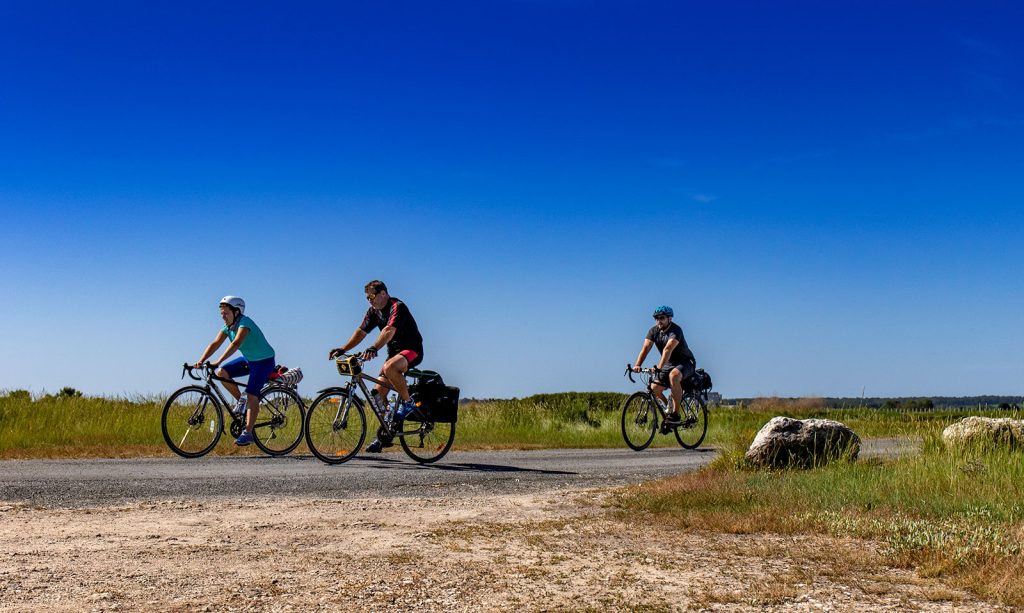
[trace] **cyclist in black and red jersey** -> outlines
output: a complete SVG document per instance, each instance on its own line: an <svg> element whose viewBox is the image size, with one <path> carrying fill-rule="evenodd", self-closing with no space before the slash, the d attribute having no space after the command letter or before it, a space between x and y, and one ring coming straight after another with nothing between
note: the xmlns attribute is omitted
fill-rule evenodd
<svg viewBox="0 0 1024 613"><path fill-rule="evenodd" d="M388 357L380 374L393 386L400 396L400 404L393 414L387 406L387 389L378 384L377 389L388 415L393 415L393 421L400 421L415 409L404 377L407 370L418 365L423 359L422 339L415 320L404 302L389 295L386 285L381 280L373 280L365 286L366 299L371 303L362 322L347 342L343 346L330 350L329 357L333 359L359 344L374 327L382 331L377 339L362 354L363 360L370 360L377 356L378 351L386 345L388 350ZM366 447L367 452L379 452L384 448L392 445L392 440L379 437Z"/></svg>

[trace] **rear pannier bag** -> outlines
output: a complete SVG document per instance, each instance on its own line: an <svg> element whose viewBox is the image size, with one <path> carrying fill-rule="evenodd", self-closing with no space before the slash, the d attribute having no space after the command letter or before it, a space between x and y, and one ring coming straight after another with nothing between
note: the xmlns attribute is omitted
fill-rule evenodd
<svg viewBox="0 0 1024 613"><path fill-rule="evenodd" d="M706 392L712 389L712 381L710 375L703 370L705 369L697 369L687 382L687 388L694 391L701 392Z"/></svg>
<svg viewBox="0 0 1024 613"><path fill-rule="evenodd" d="M418 371L413 384L409 386L411 396L419 411L415 412L406 417L406 421L426 421L444 423L457 423L457 418L460 390L456 387L445 385L440 375L432 371Z"/></svg>

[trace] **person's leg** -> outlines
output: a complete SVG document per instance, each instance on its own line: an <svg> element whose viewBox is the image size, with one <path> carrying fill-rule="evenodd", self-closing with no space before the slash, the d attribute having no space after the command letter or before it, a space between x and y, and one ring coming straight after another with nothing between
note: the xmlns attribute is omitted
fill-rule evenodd
<svg viewBox="0 0 1024 613"><path fill-rule="evenodd" d="M243 357L239 357L223 364L214 372L218 376L227 379L244 376L249 373L249 362ZM236 384L228 382L221 382L223 386L233 397L237 401L241 396L239 388Z"/></svg>
<svg viewBox="0 0 1024 613"><path fill-rule="evenodd" d="M652 392L664 403L667 402L664 396L664 391L668 388L655 382L652 382L651 387Z"/></svg>
<svg viewBox="0 0 1024 613"><path fill-rule="evenodd" d="M247 396L247 410L246 431L251 433L255 425L259 409L259 395L262 389L267 382L276 365L273 357L250 364L250 374L248 382L245 389Z"/></svg>
<svg viewBox="0 0 1024 613"><path fill-rule="evenodd" d="M404 354L400 353L393 356L387 360L383 368L383 373L385 378L398 393L400 398L403 402L407 402L411 400L407 384L405 380L405 374L409 367L409 363Z"/></svg>
<svg viewBox="0 0 1024 613"><path fill-rule="evenodd" d="M673 403L673 409L676 416L680 415L680 410L682 395L682 386L683 374L678 367L672 369L669 374L669 378L671 387L671 392Z"/></svg>

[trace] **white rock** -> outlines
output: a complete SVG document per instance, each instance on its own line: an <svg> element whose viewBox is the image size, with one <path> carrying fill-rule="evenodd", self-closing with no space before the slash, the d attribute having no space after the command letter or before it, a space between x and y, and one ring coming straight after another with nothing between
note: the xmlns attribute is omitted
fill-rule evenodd
<svg viewBox="0 0 1024 613"><path fill-rule="evenodd" d="M970 416L945 428L942 436L947 445L954 446L969 444L981 444L990 443L1011 448L1024 446L1024 420L1018 420L1007 418L994 418L975 416Z"/></svg>
<svg viewBox="0 0 1024 613"><path fill-rule="evenodd" d="M778 416L771 419L758 433L745 455L747 461L757 466L776 467L810 467L820 465L837 458L856 459L860 449L860 439L848 426L834 420L818 419L801 420Z"/></svg>

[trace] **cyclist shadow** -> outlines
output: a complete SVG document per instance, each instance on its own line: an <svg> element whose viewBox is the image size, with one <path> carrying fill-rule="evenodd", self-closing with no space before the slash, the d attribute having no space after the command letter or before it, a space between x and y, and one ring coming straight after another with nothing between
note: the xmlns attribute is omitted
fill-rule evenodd
<svg viewBox="0 0 1024 613"><path fill-rule="evenodd" d="M448 463L426 464L411 463L405 459L382 457L358 457L353 460L371 461L381 463L385 463L390 467L409 469L424 469L451 472L509 473L526 473L552 475L579 475L577 472L558 470L536 469L505 465L474 463Z"/></svg>

